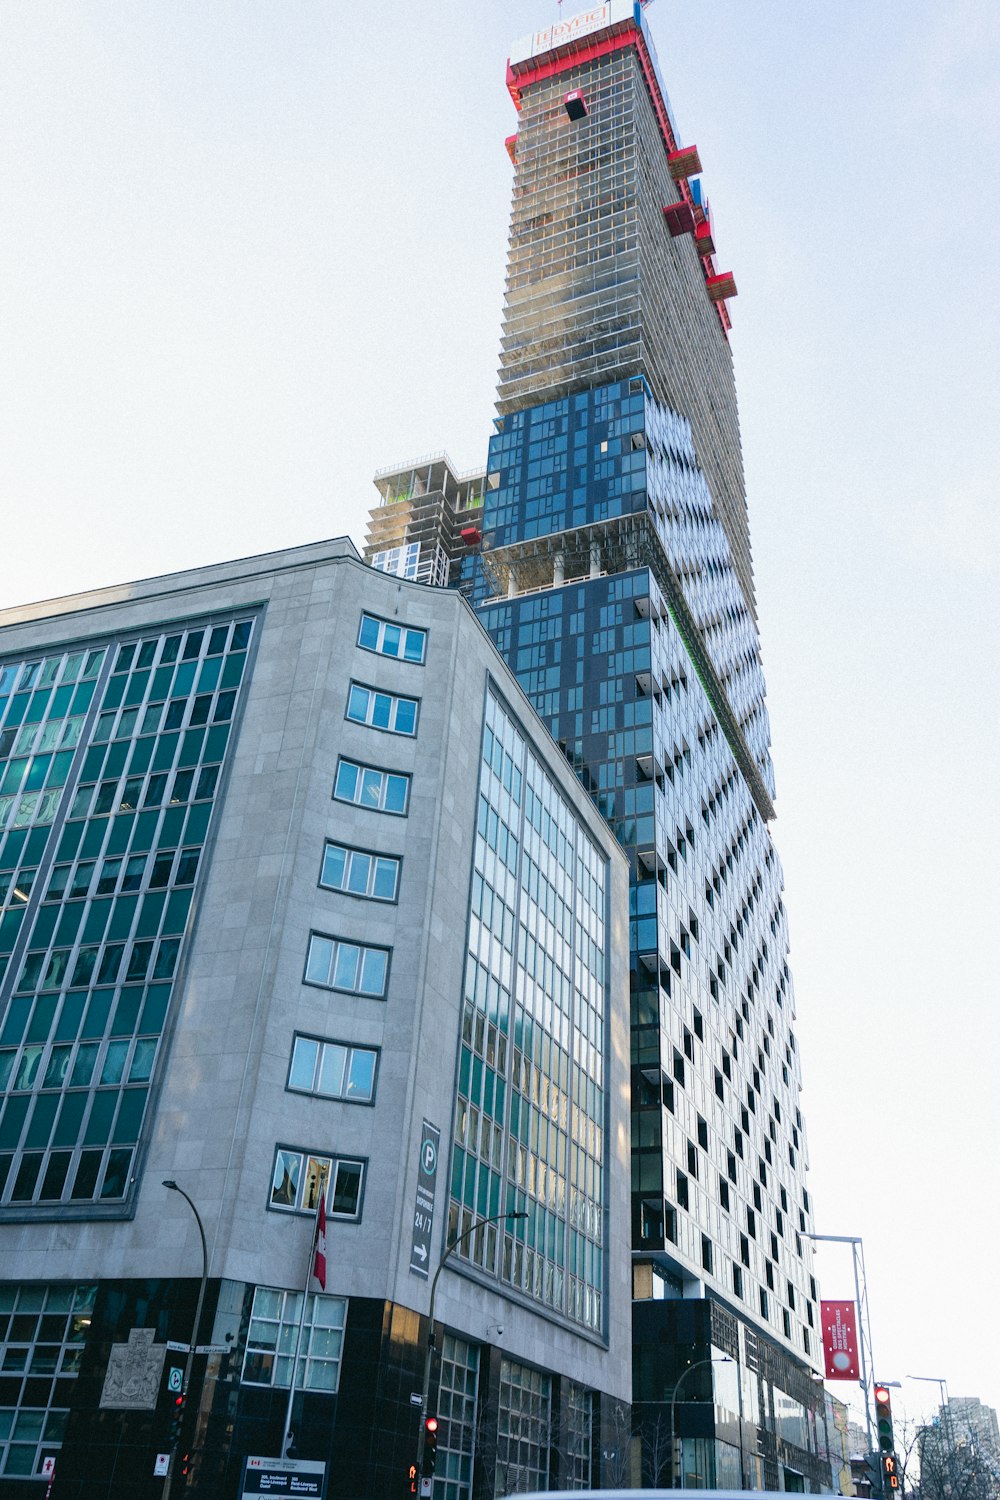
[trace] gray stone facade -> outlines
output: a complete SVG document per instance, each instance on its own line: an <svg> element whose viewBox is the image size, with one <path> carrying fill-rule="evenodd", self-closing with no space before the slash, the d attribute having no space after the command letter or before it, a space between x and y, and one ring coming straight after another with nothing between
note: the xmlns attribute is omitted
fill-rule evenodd
<svg viewBox="0 0 1000 1500"><path fill-rule="evenodd" d="M0 1213L0 1282L192 1278L200 1269L200 1245L189 1207L160 1183L174 1178L199 1206L207 1233L210 1278L246 1285L301 1288L309 1261L314 1215L271 1210L269 1196L277 1145L366 1163L360 1217L327 1222L328 1294L391 1303L427 1315L430 1283L409 1269L422 1121L440 1128L442 1177L450 1162L486 692L494 692L606 864L608 900L604 1235L606 1287L602 1332L587 1332L455 1257L437 1289L436 1317L471 1342L502 1344L503 1353L627 1401L630 1389L627 1135L627 861L465 601L456 594L384 576L363 566L349 541L337 540L5 612L0 617L0 664L69 643L132 640L153 629L241 612L256 621L241 708L209 831L132 1182L113 1218L67 1203L8 1204ZM372 1105L319 1097L287 1087L295 1034L378 1050L377 1087ZM385 998L345 993L304 980L311 933L391 950ZM369 901L318 884L327 839L402 859L397 901ZM332 798L340 758L411 777L407 816L396 816ZM352 721L344 714L352 681L419 701L416 735L399 734ZM362 613L427 632L424 663L392 659L357 644ZM221 1296L211 1341L240 1344L239 1298ZM444 1251L449 1186L441 1180L430 1241L431 1266Z"/></svg>

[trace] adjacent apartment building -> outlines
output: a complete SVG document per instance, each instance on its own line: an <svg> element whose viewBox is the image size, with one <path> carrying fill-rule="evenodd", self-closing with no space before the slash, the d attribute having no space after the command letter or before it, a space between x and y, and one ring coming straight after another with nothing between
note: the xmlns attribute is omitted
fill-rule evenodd
<svg viewBox="0 0 1000 1500"><path fill-rule="evenodd" d="M435 1494L448 1500L556 1482L589 1488L630 1398L628 1239L628 873L622 849L461 595L372 571L343 539L112 588L0 613L0 1495L36 1495L54 1467L53 1500L133 1500L161 1495L175 1385L183 1379L203 1270L206 1280L187 1404L169 1478L173 1495L235 1497L247 1455L292 1458L325 1463L329 1497L400 1497L415 1457L432 1282L448 1246L458 1243L437 1283L431 1401L440 1418ZM310 1276L320 1197L327 1217L325 1287Z"/></svg>
<svg viewBox="0 0 1000 1500"><path fill-rule="evenodd" d="M462 590L630 856L632 1382L643 1483L822 1491L830 1486L824 1395L815 1382L821 1332L809 1237L813 1225L781 868L771 835L774 787L728 314L737 284L720 265L698 149L680 134L664 87L642 5L611 0L541 29L513 46L506 74L518 126L507 142L514 174L497 411L483 475L459 475L442 455L381 473L366 557L388 571L424 568L422 547L434 546L438 578Z"/></svg>

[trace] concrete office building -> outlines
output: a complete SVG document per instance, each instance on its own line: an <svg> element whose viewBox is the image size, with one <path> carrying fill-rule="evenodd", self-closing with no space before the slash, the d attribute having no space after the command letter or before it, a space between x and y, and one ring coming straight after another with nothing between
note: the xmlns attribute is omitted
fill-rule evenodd
<svg viewBox="0 0 1000 1500"><path fill-rule="evenodd" d="M506 76L518 123L507 145L515 166L497 411L485 469L482 510L449 527L456 549L449 561L498 647L629 854L631 875L633 1385L644 1483L670 1483L673 1396L687 1486L829 1489L824 1397L813 1380L821 1340L809 1235L813 1226L781 869L771 836L774 789L729 327L735 278L720 268L698 150L680 135L661 79L646 15L634 0L610 0L534 33L512 48ZM393 534L393 486L382 484L366 554L373 560Z"/></svg>
<svg viewBox="0 0 1000 1500"><path fill-rule="evenodd" d="M244 1455L279 1455L320 1193L327 1194L326 1288L311 1282L295 1383L293 1455L327 1461L330 1497L398 1497L415 1450L432 1275L450 1241L464 1235L437 1287L433 1399L441 1414L435 1496L447 1500L554 1480L589 1487L630 1388L627 1161L627 863L615 839L460 595L371 571L344 539L88 593L0 614L0 1075L0 1495L32 1494L55 1459L54 1500L160 1496L154 1457L167 1446L167 1384L191 1333L202 1268L197 1220L166 1178L188 1193L206 1228L208 1281L186 1418L172 1493L234 1497Z"/></svg>

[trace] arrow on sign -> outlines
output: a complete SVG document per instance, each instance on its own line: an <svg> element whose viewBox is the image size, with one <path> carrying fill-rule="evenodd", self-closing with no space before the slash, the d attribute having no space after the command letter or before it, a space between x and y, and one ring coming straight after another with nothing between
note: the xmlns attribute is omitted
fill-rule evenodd
<svg viewBox="0 0 1000 1500"><path fill-rule="evenodd" d="M427 1248L423 1245L416 1245L413 1249L413 1255L422 1261L426 1261L428 1253Z"/></svg>

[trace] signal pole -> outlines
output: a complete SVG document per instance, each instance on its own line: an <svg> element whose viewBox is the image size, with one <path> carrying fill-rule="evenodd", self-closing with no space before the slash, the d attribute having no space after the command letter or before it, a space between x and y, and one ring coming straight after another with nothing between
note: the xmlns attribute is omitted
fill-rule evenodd
<svg viewBox="0 0 1000 1500"><path fill-rule="evenodd" d="M511 1211L475 1219L467 1228L448 1243L435 1270L431 1283L428 1329L424 1366L421 1405L421 1421L418 1438L416 1465L418 1476L423 1477L423 1466L427 1437L427 1425L429 1420L435 1420L433 1441L436 1449L437 1418L428 1412L429 1393L432 1361L435 1344L434 1310L437 1286L440 1275L450 1257L459 1244L480 1227L492 1223L525 1219L529 1216L523 1211Z"/></svg>

